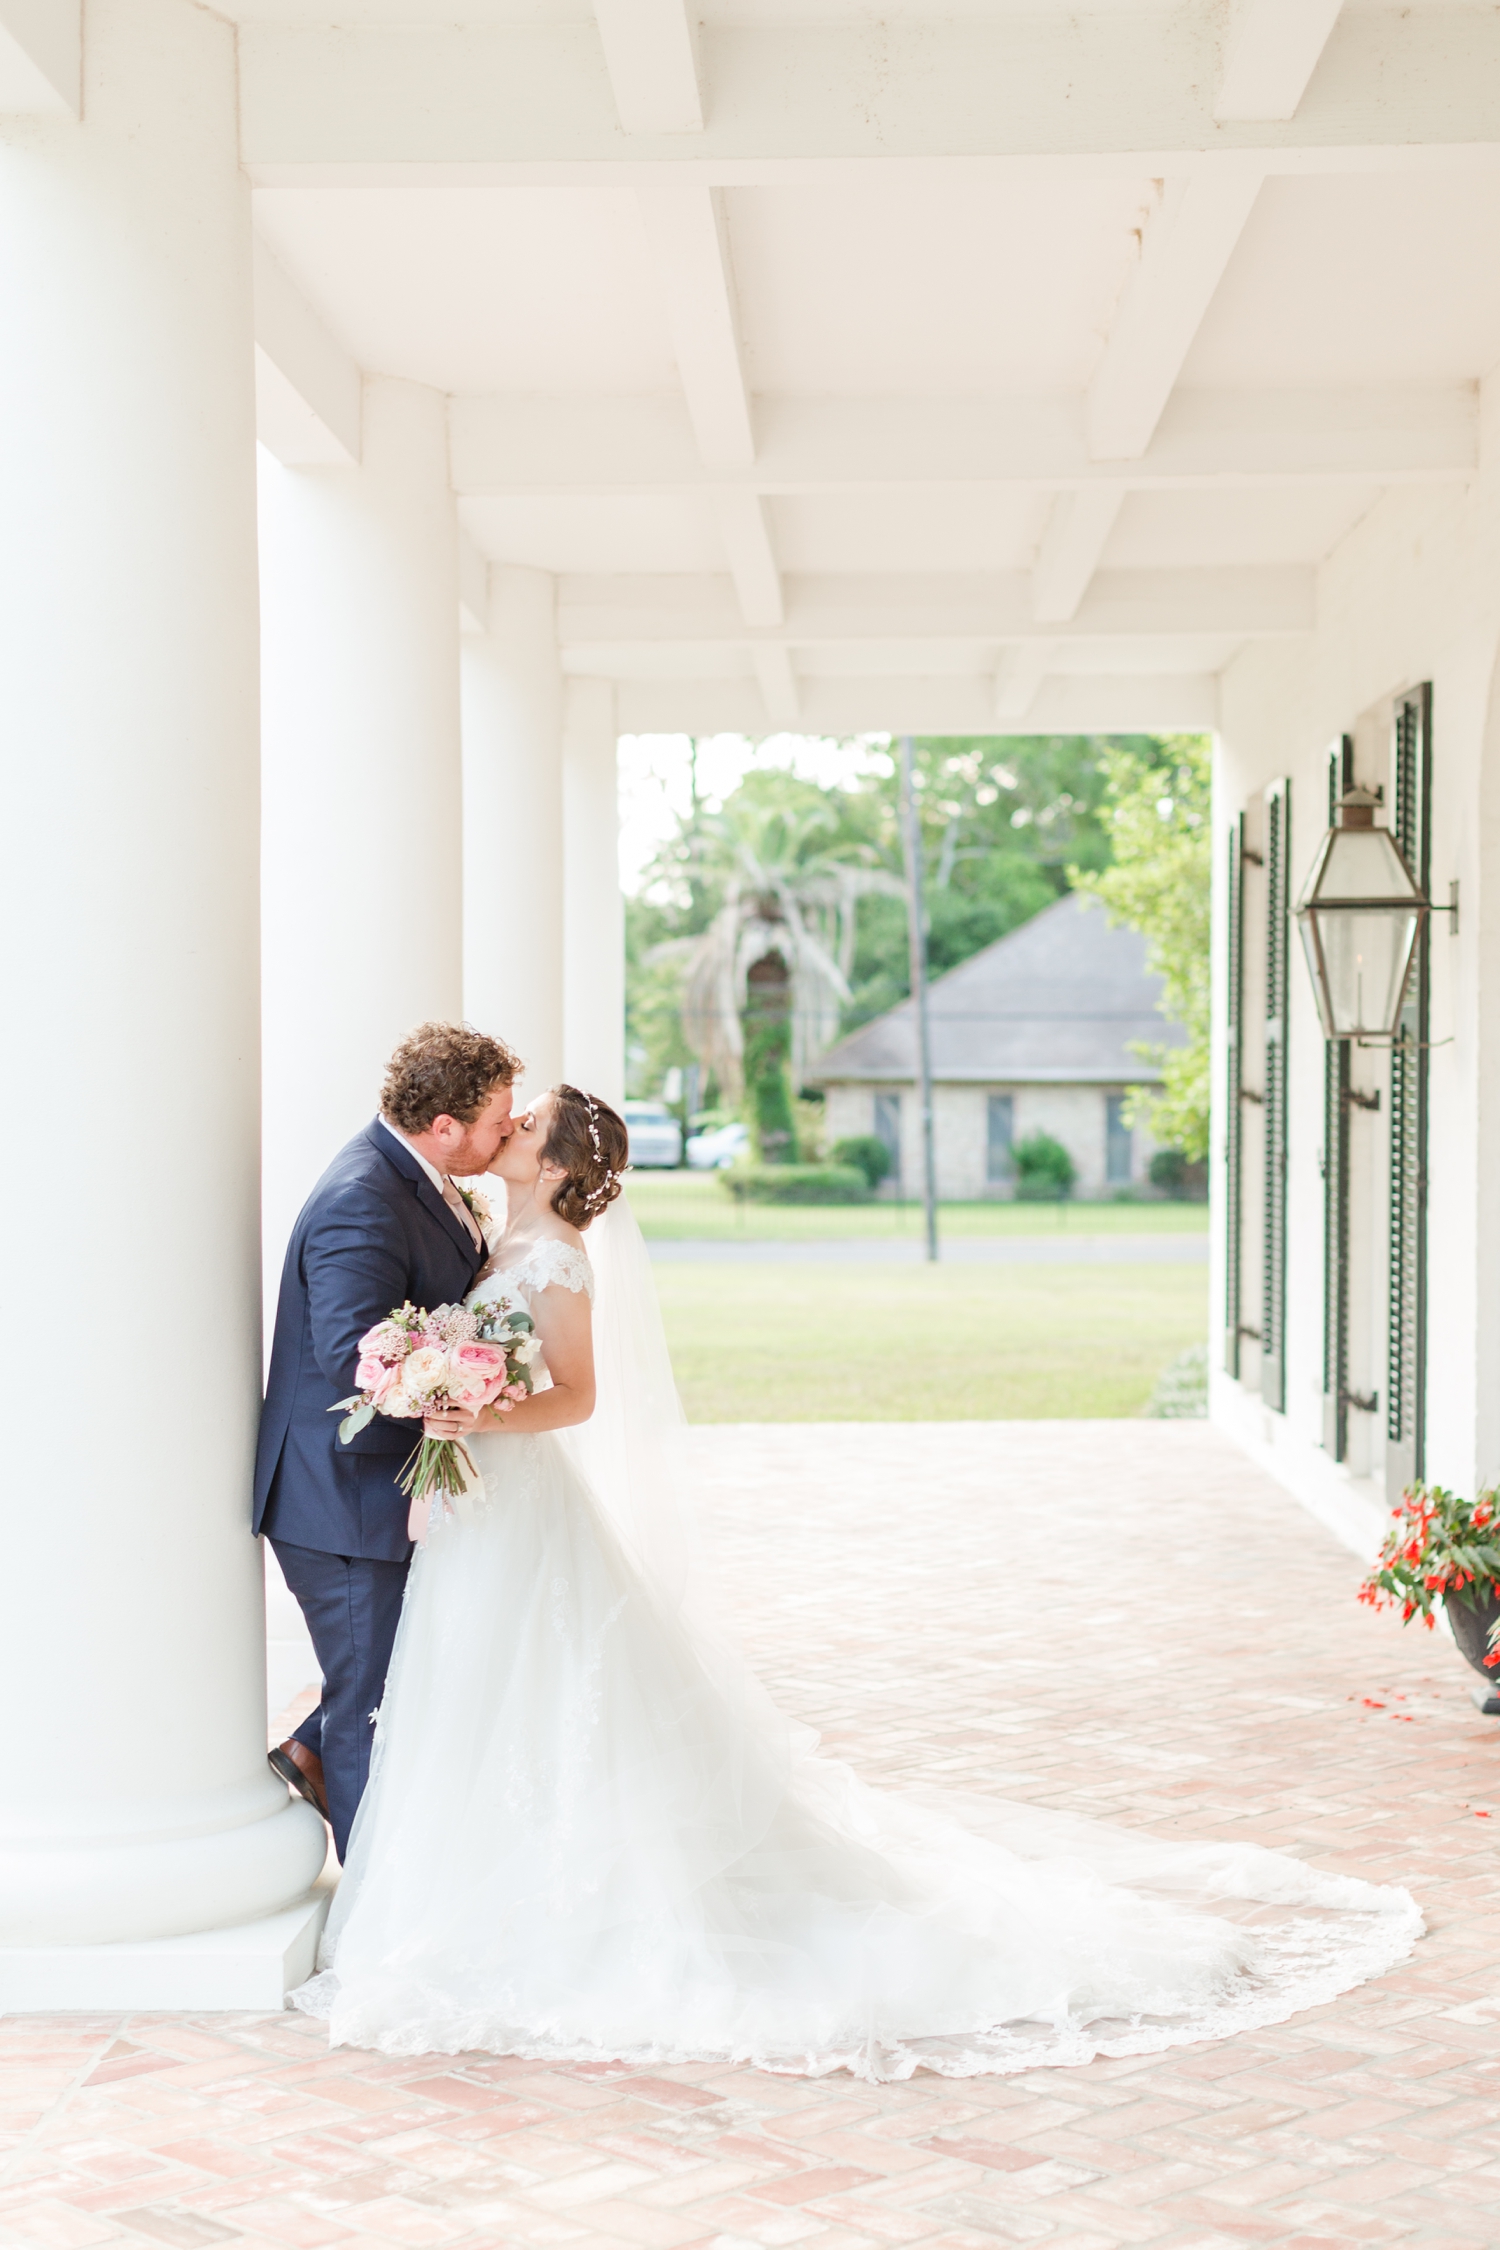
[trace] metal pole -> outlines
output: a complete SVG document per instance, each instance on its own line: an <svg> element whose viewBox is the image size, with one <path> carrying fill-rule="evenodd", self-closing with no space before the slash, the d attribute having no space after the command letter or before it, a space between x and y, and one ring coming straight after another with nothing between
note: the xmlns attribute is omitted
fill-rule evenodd
<svg viewBox="0 0 1500 2250"><path fill-rule="evenodd" d="M913 780L913 747L910 735L900 737L902 798L907 874L910 980L915 1012L918 1084L923 1150L923 1193L927 1261L939 1260L925 928L923 904L923 852L919 817Z"/></svg>

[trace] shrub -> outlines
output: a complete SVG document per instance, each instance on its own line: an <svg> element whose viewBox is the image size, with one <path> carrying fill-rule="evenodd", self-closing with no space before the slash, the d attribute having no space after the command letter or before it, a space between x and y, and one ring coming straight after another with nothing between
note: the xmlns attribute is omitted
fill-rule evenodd
<svg viewBox="0 0 1500 2250"><path fill-rule="evenodd" d="M1051 1135L1038 1131L1015 1143L1011 1151L1016 1173L1016 1196L1017 1200L1064 1201L1071 1193L1076 1177L1076 1169L1067 1149Z"/></svg>
<svg viewBox="0 0 1500 2250"><path fill-rule="evenodd" d="M850 1204L868 1201L871 1193L864 1173L854 1166L838 1164L818 1165L764 1165L737 1163L718 1171L719 1181L736 1200L783 1204Z"/></svg>
<svg viewBox="0 0 1500 2250"><path fill-rule="evenodd" d="M1208 1411L1208 1348L1205 1343L1189 1347L1171 1361L1158 1380L1144 1412L1147 1417L1165 1419L1204 1418Z"/></svg>
<svg viewBox="0 0 1500 2250"><path fill-rule="evenodd" d="M835 1143L831 1152L831 1160L835 1165L854 1168L862 1172L872 1192L878 1188L891 1170L891 1152L883 1140L874 1135L859 1135L845 1138Z"/></svg>
<svg viewBox="0 0 1500 2250"><path fill-rule="evenodd" d="M1190 1160L1181 1148L1165 1147L1157 1150L1149 1161L1148 1174L1151 1185L1168 1198L1174 1200L1205 1200L1207 1193L1206 1165L1202 1162Z"/></svg>

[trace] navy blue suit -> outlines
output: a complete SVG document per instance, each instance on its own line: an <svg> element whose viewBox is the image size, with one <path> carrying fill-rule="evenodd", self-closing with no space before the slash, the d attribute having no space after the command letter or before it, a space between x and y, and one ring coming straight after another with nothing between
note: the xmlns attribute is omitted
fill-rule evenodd
<svg viewBox="0 0 1500 2250"><path fill-rule="evenodd" d="M377 1417L347 1446L339 1443L334 1403L355 1393L359 1338L406 1300L427 1308L463 1298L485 1258L406 1146L374 1121L342 1150L313 1190L293 1230L283 1271L255 1473L253 1530L268 1535L309 1627L323 1676L322 1702L296 1735L323 1760L331 1823L340 1857L368 1774L371 1716L381 1699L412 1549L406 1531L408 1507L396 1480L420 1433L420 1424Z"/></svg>

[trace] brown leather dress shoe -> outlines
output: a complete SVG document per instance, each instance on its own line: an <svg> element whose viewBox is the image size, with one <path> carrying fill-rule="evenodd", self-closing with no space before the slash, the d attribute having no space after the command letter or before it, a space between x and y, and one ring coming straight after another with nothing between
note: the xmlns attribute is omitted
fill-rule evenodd
<svg viewBox="0 0 1500 2250"><path fill-rule="evenodd" d="M328 1813L322 1761L296 1739L289 1739L268 1752L268 1762L274 1772L293 1790L313 1806L324 1819L328 1820Z"/></svg>

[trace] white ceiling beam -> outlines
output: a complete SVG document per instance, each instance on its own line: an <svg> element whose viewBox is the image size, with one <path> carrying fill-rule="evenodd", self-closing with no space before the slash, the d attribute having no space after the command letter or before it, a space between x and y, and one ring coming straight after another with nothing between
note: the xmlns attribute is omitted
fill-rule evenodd
<svg viewBox="0 0 1500 2250"><path fill-rule="evenodd" d="M751 490L723 492L716 499L716 510L727 559L744 623L750 626L776 626L784 620L784 592L770 532L764 501Z"/></svg>
<svg viewBox="0 0 1500 2250"><path fill-rule="evenodd" d="M1025 720L1054 661L1055 645L1051 640L1038 640L1003 650L995 673L993 718L997 724L1011 725Z"/></svg>
<svg viewBox="0 0 1500 2250"><path fill-rule="evenodd" d="M1218 720L1218 680L1214 674L1192 675L1053 675L1044 681L1026 715L1028 732L1054 734L1124 732L1192 732L1213 730Z"/></svg>
<svg viewBox="0 0 1500 2250"><path fill-rule="evenodd" d="M802 722L800 689L792 651L783 645L758 645L753 652L755 674L770 724L775 730L796 731Z"/></svg>
<svg viewBox="0 0 1500 2250"><path fill-rule="evenodd" d="M81 116L82 34L81 0L0 0L0 115Z"/></svg>
<svg viewBox="0 0 1500 2250"><path fill-rule="evenodd" d="M673 134L702 132L704 117L696 53L696 21L682 0L594 0L594 11L621 127L630 134Z"/></svg>
<svg viewBox="0 0 1500 2250"><path fill-rule="evenodd" d="M1221 121L1293 119L1338 17L1343 0L1239 0L1229 24L1214 114Z"/></svg>
<svg viewBox="0 0 1500 2250"><path fill-rule="evenodd" d="M1086 401L1086 432L1090 453L1096 460L1117 461L1140 457L1148 447L1205 312L1221 280L1260 188L1260 176L1252 171L1231 171L1217 175L1168 179L1157 208L1143 229L1139 258L1122 295Z"/></svg>
<svg viewBox="0 0 1500 2250"><path fill-rule="evenodd" d="M1125 498L1124 487L1100 483L1058 495L1053 505L1032 571L1034 615L1040 623L1072 619L1098 567Z"/></svg>
<svg viewBox="0 0 1500 2250"><path fill-rule="evenodd" d="M722 646L917 643L944 646L1057 639L1244 638L1307 632L1314 625L1315 572L1299 567L1100 571L1070 622L1042 625L1033 617L1029 574L790 576L786 582L786 616L780 626L746 627L730 579L705 576L565 576L559 579L558 626L561 646L599 650L669 644L682 650Z"/></svg>
<svg viewBox="0 0 1500 2250"><path fill-rule="evenodd" d="M1090 461L1084 440L1082 401L1074 395L946 400L936 415L929 400L759 397L756 402L758 446L742 490L797 495L875 488L1012 485L1028 489L1227 489L1251 484L1317 482L1390 483L1466 481L1479 465L1478 388L1471 383L1336 389L1309 392L1176 390L1145 453L1124 466ZM465 494L693 493L722 489L700 458L684 404L659 397L574 398L519 396L458 396L449 405L454 486Z"/></svg>
<svg viewBox="0 0 1500 2250"><path fill-rule="evenodd" d="M285 467L344 466L359 462L361 446L362 379L358 365L328 331L258 236L254 243L254 318L255 324L257 437Z"/></svg>
<svg viewBox="0 0 1500 2250"><path fill-rule="evenodd" d="M1500 107L1494 99L1500 28L1494 9L1383 5L1343 10L1293 119L1218 121L1220 9L1162 4L1108 7L1082 18L1070 7L909 19L706 25L701 35L700 72L714 94L702 136L623 135L599 36L589 22L366 24L344 28L258 21L240 23L241 157L257 184L380 186L606 178L663 167L709 184L746 186L841 176L854 180L917 161L966 184L980 178L1155 177L1216 172L1248 158L1269 172L1445 168L1454 156L1500 168Z"/></svg>
<svg viewBox="0 0 1500 2250"><path fill-rule="evenodd" d="M702 469L712 476L752 470L756 452L751 405L742 362L737 304L722 199L717 191L691 180L655 179L639 185L638 199L664 295L687 414ZM783 619L783 594L764 503L747 485L716 495L715 513L746 626L775 626Z"/></svg>
<svg viewBox="0 0 1500 2250"><path fill-rule="evenodd" d="M666 302L667 317L689 417L704 467L715 473L750 469L755 452L750 403L741 360L737 312L722 204L715 190L689 179L655 178L639 183L638 198Z"/></svg>
<svg viewBox="0 0 1500 2250"><path fill-rule="evenodd" d="M978 672L970 674L831 676L799 681L799 730L829 736L906 730L929 734L985 734L1023 731L993 713L993 676ZM1045 681L1027 718L1026 732L1207 731L1217 724L1217 682L1212 674L1163 674L1159 676L1055 676ZM617 723L624 734L733 731L755 736L765 731L762 695L754 678L727 674L713 677L621 679L616 686Z"/></svg>

